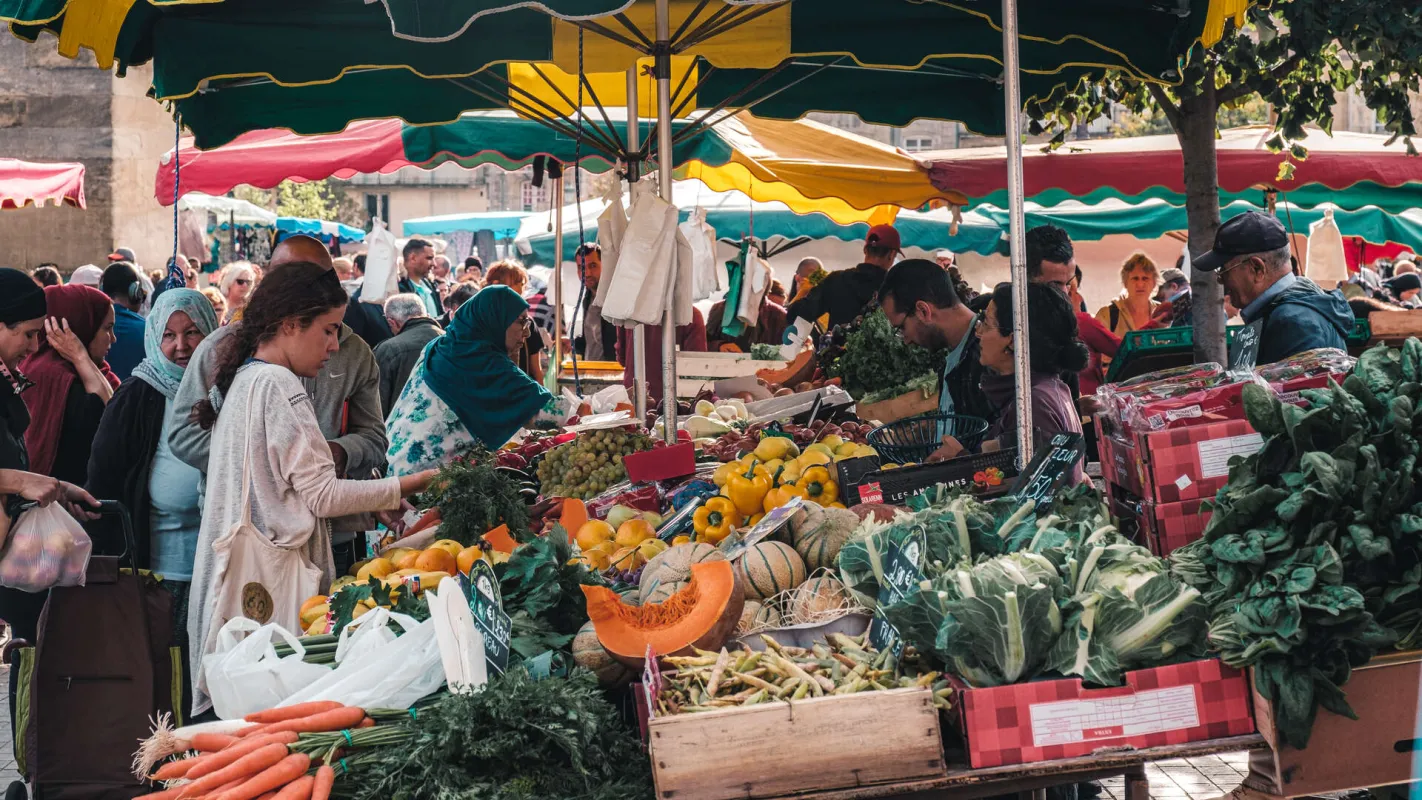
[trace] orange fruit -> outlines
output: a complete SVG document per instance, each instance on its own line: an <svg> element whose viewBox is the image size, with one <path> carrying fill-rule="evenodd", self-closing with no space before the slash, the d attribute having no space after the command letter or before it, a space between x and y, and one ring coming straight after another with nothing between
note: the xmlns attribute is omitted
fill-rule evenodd
<svg viewBox="0 0 1422 800"><path fill-rule="evenodd" d="M416 562L422 551L409 551L393 562L397 571L415 568Z"/></svg>
<svg viewBox="0 0 1422 800"><path fill-rule="evenodd" d="M458 568L456 557L445 549L432 546L420 553L415 563L415 568L423 572L443 572L453 575Z"/></svg>
<svg viewBox="0 0 1422 800"><path fill-rule="evenodd" d="M616 532L609 524L601 520L589 520L580 527L575 536L576 541L581 549L585 551L591 549L596 545L613 539Z"/></svg>
<svg viewBox="0 0 1422 800"><path fill-rule="evenodd" d="M466 574L470 571L474 562L482 559L483 555L482 549L476 546L471 546L460 551L456 558L457 567L459 572Z"/></svg>
<svg viewBox="0 0 1422 800"><path fill-rule="evenodd" d="M466 547L455 540L447 539L442 539L434 542L430 547L442 549L457 557L460 552Z"/></svg>
<svg viewBox="0 0 1422 800"><path fill-rule="evenodd" d="M642 542L655 537L655 531L648 521L639 517L624 522L617 531L615 541L620 547L635 547Z"/></svg>
<svg viewBox="0 0 1422 800"><path fill-rule="evenodd" d="M383 578L389 575L397 569L388 559L382 557L373 559L366 563L357 573L356 577L358 581L364 583L369 577Z"/></svg>

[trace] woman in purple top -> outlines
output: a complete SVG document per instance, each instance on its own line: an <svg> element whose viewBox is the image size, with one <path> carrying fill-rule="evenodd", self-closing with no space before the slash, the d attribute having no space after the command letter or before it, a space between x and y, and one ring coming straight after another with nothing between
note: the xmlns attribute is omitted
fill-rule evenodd
<svg viewBox="0 0 1422 800"><path fill-rule="evenodd" d="M1039 447L1056 434L1065 432L1082 433L1080 418L1069 389L1060 376L1078 372L1089 362L1089 351L1079 338L1076 314L1065 294L1049 284L1032 283L1028 287L1029 334L1032 400L1031 414L1035 442ZM979 321L977 330L980 346L980 361L986 369L980 385L984 393L998 409L997 417L990 422L987 438L997 440L1002 447L1015 446L1016 417L1015 372L1012 294L1012 284L1002 282L993 290L992 299ZM1073 472L1073 483L1079 483L1085 475L1079 462Z"/></svg>

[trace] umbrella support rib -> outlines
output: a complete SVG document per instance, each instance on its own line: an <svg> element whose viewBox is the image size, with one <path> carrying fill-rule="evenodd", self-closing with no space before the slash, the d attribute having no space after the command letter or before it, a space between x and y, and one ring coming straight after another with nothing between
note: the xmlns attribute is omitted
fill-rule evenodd
<svg viewBox="0 0 1422 800"><path fill-rule="evenodd" d="M621 147L615 134L615 129L611 122L607 121L608 131L604 132L585 123L582 128L583 132L607 150L608 155L620 157ZM576 113L581 115L581 104L571 98L551 80L537 63L529 65L545 83L554 92ZM529 97L545 107L549 113L564 121L570 126L574 125L571 117L560 113L550 104L537 98L522 88L505 81L509 89ZM604 120L608 120L605 111L603 111ZM581 73L578 80L583 81ZM596 96L593 101L597 103ZM602 110L599 102L598 108Z"/></svg>
<svg viewBox="0 0 1422 800"><path fill-rule="evenodd" d="M704 33L709 29L720 24L728 15L734 13L738 7L726 4L700 22L689 33L685 30L693 19L688 19L671 39L678 51L683 51L704 40ZM702 6L697 8L698 12L707 4L703 1Z"/></svg>
<svg viewBox="0 0 1422 800"><path fill-rule="evenodd" d="M630 19L625 13L618 13L612 16L623 26L623 28L643 43L641 49L645 52L650 51L655 45Z"/></svg>
<svg viewBox="0 0 1422 800"><path fill-rule="evenodd" d="M603 104L597 95L593 86L587 79L586 73L580 73L578 77L586 92L587 97L591 99L594 105L611 135L612 139L616 140L616 127L610 118ZM619 157L626 157L625 152ZM580 108L578 114L582 114Z"/></svg>
<svg viewBox="0 0 1422 800"><path fill-rule="evenodd" d="M650 42L643 43L625 36L592 20L577 20L569 22L587 31L599 35L637 51L646 54L647 49L651 46ZM638 39L646 39L637 30Z"/></svg>
<svg viewBox="0 0 1422 800"><path fill-rule="evenodd" d="M530 106L525 106L521 109L517 102L507 102L509 98L501 95L497 89L464 84L469 78L457 79L452 78L447 80L468 92L491 102L506 106L512 111L523 113L533 121L575 141L584 140L591 137L580 137L570 121L549 107L548 112L556 115L551 117L543 115ZM615 159L620 151L620 147L608 147L600 139L590 142L606 157Z"/></svg>
<svg viewBox="0 0 1422 800"><path fill-rule="evenodd" d="M777 10L789 3L775 3L751 7L741 6L736 7L737 13L733 18L729 19L709 30L700 31L699 36L694 32L687 42L678 43L680 48L690 47L746 24L760 17Z"/></svg>
<svg viewBox="0 0 1422 800"><path fill-rule="evenodd" d="M698 4L688 15L675 32L671 35L670 40L673 42L681 42L687 30L697 19L709 4L711 0L699 0Z"/></svg>
<svg viewBox="0 0 1422 800"><path fill-rule="evenodd" d="M1010 271L1013 300L1013 349L1015 368L1016 425L1019 469L1025 470L1032 457L1033 439L1032 410L1032 394L1028 329L1028 277L1025 260L1025 200L1020 119L1021 109L1017 5L1015 0L1002 0L1003 59L1005 91L1005 131L1009 216Z"/></svg>
<svg viewBox="0 0 1422 800"><path fill-rule="evenodd" d="M830 64L820 65L815 71L757 99L743 104L714 122L707 122L714 116L753 91L758 87L784 70L790 62L783 62L776 68L724 99L713 108L704 113L696 122L677 132L677 140L683 140L689 136L699 133L706 128L730 118L742 112L752 110L754 105L767 100L828 68Z"/></svg>

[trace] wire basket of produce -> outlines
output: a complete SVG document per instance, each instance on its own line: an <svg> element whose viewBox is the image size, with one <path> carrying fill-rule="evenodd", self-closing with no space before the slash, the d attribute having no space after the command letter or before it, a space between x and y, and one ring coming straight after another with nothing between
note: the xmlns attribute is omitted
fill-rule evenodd
<svg viewBox="0 0 1422 800"><path fill-rule="evenodd" d="M901 464L922 462L941 446L943 436L953 436L967 451L976 451L988 429L988 421L978 417L943 413L939 412L907 418L878 427L868 433L867 441L879 454L882 460Z"/></svg>

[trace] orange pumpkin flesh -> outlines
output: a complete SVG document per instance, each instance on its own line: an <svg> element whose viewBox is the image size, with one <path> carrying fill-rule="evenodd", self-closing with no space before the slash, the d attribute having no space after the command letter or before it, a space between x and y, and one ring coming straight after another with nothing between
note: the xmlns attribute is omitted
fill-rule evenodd
<svg viewBox="0 0 1422 800"><path fill-rule="evenodd" d="M589 617L604 648L619 661L635 668L643 666L648 645L660 656L693 654L693 648L712 650L719 649L735 629L744 607L744 594L734 567L728 561L708 561L692 565L689 583L662 603L633 606L624 604L617 593L605 587L583 585Z"/></svg>

